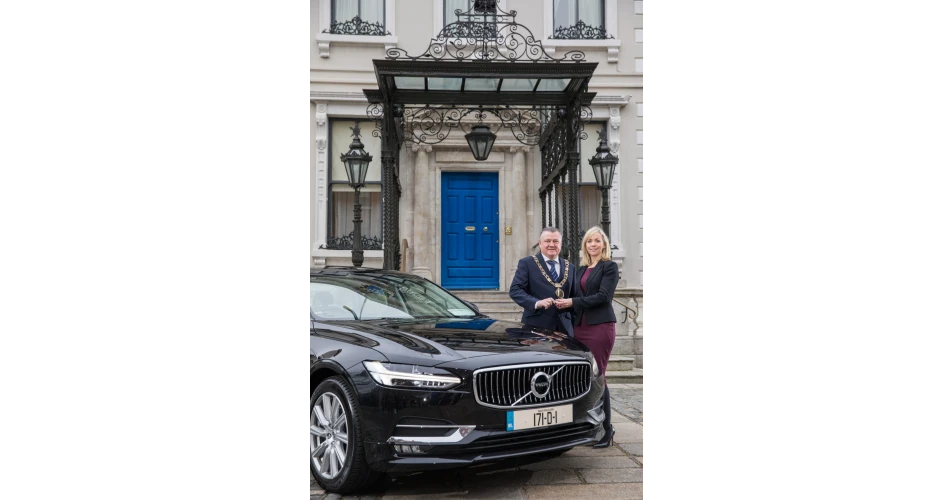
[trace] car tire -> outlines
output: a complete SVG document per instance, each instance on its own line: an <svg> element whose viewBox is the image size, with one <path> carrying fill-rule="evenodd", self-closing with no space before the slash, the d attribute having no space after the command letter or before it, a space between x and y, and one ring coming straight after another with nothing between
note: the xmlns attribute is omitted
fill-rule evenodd
<svg viewBox="0 0 952 500"><path fill-rule="evenodd" d="M329 492L347 494L376 484L381 474L372 470L366 462L357 399L354 391L343 378L336 376L322 381L312 394L310 408L311 434L310 438L311 458L311 473L321 487Z"/></svg>

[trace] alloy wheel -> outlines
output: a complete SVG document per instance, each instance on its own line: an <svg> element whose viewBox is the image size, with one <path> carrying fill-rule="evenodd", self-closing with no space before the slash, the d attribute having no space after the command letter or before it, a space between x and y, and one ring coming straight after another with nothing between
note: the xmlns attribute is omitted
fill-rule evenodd
<svg viewBox="0 0 952 500"><path fill-rule="evenodd" d="M333 392L324 392L316 401L312 409L310 420L310 434L311 458L318 473L325 479L333 479L339 475L345 464L349 442L347 419L344 407L339 398Z"/></svg>

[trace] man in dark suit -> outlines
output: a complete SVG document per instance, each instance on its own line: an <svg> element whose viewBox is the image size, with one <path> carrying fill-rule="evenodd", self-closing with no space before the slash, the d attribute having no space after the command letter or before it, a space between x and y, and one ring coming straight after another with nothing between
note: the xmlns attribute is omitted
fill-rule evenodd
<svg viewBox="0 0 952 500"><path fill-rule="evenodd" d="M570 310L561 311L555 307L555 299L573 297L575 266L560 257L562 238L559 228L547 227L542 230L539 242L540 253L520 259L509 292L511 298L524 309L522 323L573 335L573 324Z"/></svg>

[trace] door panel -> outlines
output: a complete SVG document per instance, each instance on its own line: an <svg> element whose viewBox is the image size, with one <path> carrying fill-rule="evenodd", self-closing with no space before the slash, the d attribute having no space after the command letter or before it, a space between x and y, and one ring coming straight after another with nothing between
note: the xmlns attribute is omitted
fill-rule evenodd
<svg viewBox="0 0 952 500"><path fill-rule="evenodd" d="M444 172L441 178L442 195L441 260L441 286L453 289L499 289L498 174L494 172Z"/></svg>

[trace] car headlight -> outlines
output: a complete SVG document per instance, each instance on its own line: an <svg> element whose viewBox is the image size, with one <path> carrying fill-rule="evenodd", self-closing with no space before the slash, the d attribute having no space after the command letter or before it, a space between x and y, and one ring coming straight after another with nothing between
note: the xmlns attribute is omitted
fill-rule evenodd
<svg viewBox="0 0 952 500"><path fill-rule="evenodd" d="M590 358L590 362L592 370L592 378L598 377L600 374L598 365L593 356Z"/></svg>
<svg viewBox="0 0 952 500"><path fill-rule="evenodd" d="M364 361L363 363L374 380L379 384L392 387L418 389L447 389L462 383L461 379L449 372L438 368L401 364L385 363L377 361Z"/></svg>

